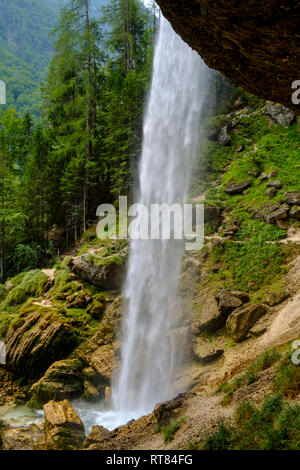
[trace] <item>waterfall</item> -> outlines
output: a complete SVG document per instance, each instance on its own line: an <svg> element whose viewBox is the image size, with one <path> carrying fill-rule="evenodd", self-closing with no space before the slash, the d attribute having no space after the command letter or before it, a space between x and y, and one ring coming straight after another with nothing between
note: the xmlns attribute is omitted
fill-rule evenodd
<svg viewBox="0 0 300 470"><path fill-rule="evenodd" d="M183 243L176 240L131 240L127 277L124 289L126 308L123 320L122 333L121 368L119 374L113 383L112 398L115 412L135 418L153 410L156 403L170 398L177 392L173 387L174 375L181 362L189 331L184 326L178 293L178 285L184 248ZM168 21L162 18L155 50L152 83L145 116L143 146L139 171L139 193L138 202L148 207L154 203L162 204L185 203L187 198L192 167L197 151L200 119L208 84L208 69L200 58L173 30Z"/></svg>
<svg viewBox="0 0 300 470"><path fill-rule="evenodd" d="M126 280L123 293L125 304L121 336L121 364L120 369L112 384L112 410L96 409L92 406L83 408L82 404L77 408L88 429L95 423L111 429L152 411L157 403L171 398L181 391L175 387L175 377L185 357L189 339L189 329L181 308L180 297L178 291L182 260L184 252L184 243L180 240L136 240L132 239ZM144 122L144 132L143 145L139 171L139 194L137 201L149 208L152 203L162 204L185 203L188 196L190 177L198 148L201 113L207 97L209 70L201 59L173 30L168 21L162 18L155 48L152 82Z"/></svg>

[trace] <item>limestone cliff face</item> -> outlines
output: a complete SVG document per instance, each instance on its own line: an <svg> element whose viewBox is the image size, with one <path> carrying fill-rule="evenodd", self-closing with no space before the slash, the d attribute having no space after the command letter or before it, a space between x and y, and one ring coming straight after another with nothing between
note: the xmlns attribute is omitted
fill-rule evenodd
<svg viewBox="0 0 300 470"><path fill-rule="evenodd" d="M165 16L179 35L194 49L199 53L208 66L221 72L242 88L260 97L282 104L300 114L300 106L292 103L291 96L293 92L291 85L296 80L300 80L300 2L293 0L250 0L242 2L238 0L156 0Z"/></svg>

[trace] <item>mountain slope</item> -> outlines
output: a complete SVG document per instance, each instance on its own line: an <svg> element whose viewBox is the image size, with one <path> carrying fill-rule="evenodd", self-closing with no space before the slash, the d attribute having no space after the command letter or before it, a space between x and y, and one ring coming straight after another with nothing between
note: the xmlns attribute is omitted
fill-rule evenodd
<svg viewBox="0 0 300 470"><path fill-rule="evenodd" d="M0 46L1 50L0 71L0 78L6 82L7 86L7 106L14 106L20 111L24 111L29 108L32 111L37 111L39 107L40 97L40 81L45 77L47 68L52 54L52 41L48 35L58 21L58 11L49 7L46 0L10 0L10 8L0 10Z"/></svg>
<svg viewBox="0 0 300 470"><path fill-rule="evenodd" d="M59 8L67 0L10 0L9 7L0 9L0 80L6 81L7 89L7 106L15 106L20 113L28 110L32 112L38 112L40 108L40 84L45 78L53 50L53 38L48 36L59 20ZM100 8L107 1L103 0L92 0L91 5L91 15L98 15Z"/></svg>

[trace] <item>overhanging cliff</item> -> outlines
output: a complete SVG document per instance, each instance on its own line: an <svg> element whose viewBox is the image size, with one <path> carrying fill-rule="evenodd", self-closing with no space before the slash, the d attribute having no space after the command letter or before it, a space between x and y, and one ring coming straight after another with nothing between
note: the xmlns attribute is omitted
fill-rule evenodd
<svg viewBox="0 0 300 470"><path fill-rule="evenodd" d="M280 103L300 114L300 106L292 103L292 83L296 80L300 80L300 2L296 0L250 0L246 1L236 0L156 0L161 8L164 15L171 23L176 32L194 49L199 53L208 66L221 72L235 83L251 93L263 98Z"/></svg>

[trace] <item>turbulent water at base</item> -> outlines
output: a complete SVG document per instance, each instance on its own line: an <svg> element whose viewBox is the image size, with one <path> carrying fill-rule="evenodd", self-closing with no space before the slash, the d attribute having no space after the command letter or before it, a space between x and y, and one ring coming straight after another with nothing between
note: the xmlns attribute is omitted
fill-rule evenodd
<svg viewBox="0 0 300 470"><path fill-rule="evenodd" d="M122 329L121 369L112 386L112 410L105 412L97 411L97 423L111 429L132 419L152 411L157 403L171 398L180 391L174 387L174 380L182 359L185 343L188 339L188 328L184 327L178 289L184 246L180 240L131 240L128 270L123 294L126 304ZM208 80L208 69L198 55L182 41L166 20L162 19L155 50L152 82L144 122L144 138L139 173L139 193L138 202L148 207L153 203L165 204L185 203L188 195L191 172L198 145L199 128L202 109L207 96ZM90 417L88 410L85 414Z"/></svg>

